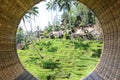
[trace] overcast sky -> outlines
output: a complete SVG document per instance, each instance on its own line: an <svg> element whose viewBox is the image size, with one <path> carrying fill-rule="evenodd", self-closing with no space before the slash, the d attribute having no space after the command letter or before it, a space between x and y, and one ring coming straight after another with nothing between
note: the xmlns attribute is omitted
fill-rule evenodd
<svg viewBox="0 0 120 80"><path fill-rule="evenodd" d="M51 19L51 11L46 10L46 5L47 3L49 0L47 0L47 2L44 1L43 1L36 5L34 6L38 6L39 10L39 13L37 17L36 18L36 22L32 24L34 25L32 26L33 28L34 31L36 28L35 26L39 26L42 30L46 27L44 26L48 26L49 21L51 24L53 19ZM29 23L26 23L28 31L29 29L30 31ZM20 26L24 26L21 20ZM54 18L56 14L54 11L53 14ZM58 15L60 16L62 13L63 12L60 13L59 11ZM26 32L26 29L24 27L23 28Z"/></svg>

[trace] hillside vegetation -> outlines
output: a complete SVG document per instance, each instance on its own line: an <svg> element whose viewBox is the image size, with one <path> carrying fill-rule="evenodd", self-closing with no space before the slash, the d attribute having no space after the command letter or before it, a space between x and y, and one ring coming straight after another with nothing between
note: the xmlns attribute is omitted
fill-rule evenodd
<svg viewBox="0 0 120 80"><path fill-rule="evenodd" d="M33 44L31 44L29 45L29 49L25 50L18 50L18 54L23 65L28 71L38 78L38 80L79 80L83 78L90 72L94 69L96 65L99 60L100 54L101 54L102 44L103 46L102 42L94 40L80 40L82 41L77 40L73 40L57 39L41 39L41 40ZM42 55L43 58L40 57L39 54Z"/></svg>

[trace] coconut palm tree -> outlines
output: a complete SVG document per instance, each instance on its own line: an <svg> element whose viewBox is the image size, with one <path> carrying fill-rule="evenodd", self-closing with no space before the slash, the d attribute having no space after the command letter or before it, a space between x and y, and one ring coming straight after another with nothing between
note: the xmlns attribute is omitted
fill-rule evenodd
<svg viewBox="0 0 120 80"><path fill-rule="evenodd" d="M54 24L57 25L58 17L58 12L57 8L58 10L58 5L56 1L57 0L51 0L46 4L47 6L47 8L46 9L50 11L51 11L51 19L53 19L53 11L57 12L56 13L56 17L55 15L56 21L53 22L57 22ZM52 24L53 24L53 23L52 22Z"/></svg>
<svg viewBox="0 0 120 80"><path fill-rule="evenodd" d="M59 10L64 12L65 13L69 14L68 15L68 21L70 28L71 26L71 10L72 6L76 4L77 1L75 0L57 0L59 6Z"/></svg>
<svg viewBox="0 0 120 80"><path fill-rule="evenodd" d="M23 21L24 26L27 32L26 21L30 23L30 25L32 25L30 21L32 20L32 16L35 23L35 18L39 12L38 12L38 7L35 6L30 9L30 10L28 10L28 12L23 16L22 21ZM33 29L31 28L31 29ZM31 26L32 27L32 26Z"/></svg>
<svg viewBox="0 0 120 80"><path fill-rule="evenodd" d="M38 9L40 9L36 6L33 7L29 10L28 10L27 14L35 16L37 16L38 12L39 14Z"/></svg>
<svg viewBox="0 0 120 80"><path fill-rule="evenodd" d="M37 49L34 44L32 37L33 37L33 36L32 32L33 34L32 30L33 32L32 25L33 27L32 22L33 19L35 24L35 18L39 12L38 11L38 7L35 6L33 7L29 10L28 11L23 17L22 20L24 24L24 26L26 30L27 34L26 34L31 42L32 42L33 46L33 48L37 53L40 57L40 58L44 58L42 56ZM29 30L28 32L26 25L26 21L30 24L31 32L30 36L29 34Z"/></svg>
<svg viewBox="0 0 120 80"><path fill-rule="evenodd" d="M51 1L46 4L47 8L46 9L50 11L51 11L51 19L52 23L53 25L53 21L52 22L53 17L53 8L54 10L53 2L50 0Z"/></svg>
<svg viewBox="0 0 120 80"><path fill-rule="evenodd" d="M32 19L33 20L35 24L36 24L35 21L36 23L35 19L39 12L38 11L38 7L35 6L33 7L29 10L28 10L27 14L28 14L30 18L28 20L30 24L31 29L32 31L32 25L33 27L32 23ZM36 25L35 25L35 26L36 26Z"/></svg>
<svg viewBox="0 0 120 80"><path fill-rule="evenodd" d="M33 33L32 30L32 21L33 19L35 23L35 16L37 16L38 12L38 7L35 6L33 7L29 10L28 9L27 13L23 16L22 21L23 22L26 32L27 37L29 34L29 41L31 41L31 37L34 35L30 35L26 25L26 23L29 23L30 24L31 32L32 33Z"/></svg>

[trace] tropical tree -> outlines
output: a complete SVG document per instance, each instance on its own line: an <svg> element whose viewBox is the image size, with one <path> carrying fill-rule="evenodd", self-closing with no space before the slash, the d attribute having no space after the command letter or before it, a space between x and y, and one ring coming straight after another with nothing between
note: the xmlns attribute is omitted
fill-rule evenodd
<svg viewBox="0 0 120 80"><path fill-rule="evenodd" d="M84 4L77 2L74 4L74 6L72 7L72 9L71 9L71 17L72 17L72 19L73 19L72 21L74 22L75 21L75 26L86 26L87 24L94 24L95 23L95 16L94 13L86 6ZM73 20L75 20L73 21ZM76 17L76 18L75 18Z"/></svg>
<svg viewBox="0 0 120 80"><path fill-rule="evenodd" d="M95 24L96 23L95 20L95 16L93 12L89 9L88 12L88 24Z"/></svg>
<svg viewBox="0 0 120 80"><path fill-rule="evenodd" d="M51 11L51 19L54 19L54 22L56 23L51 22L53 23L51 24L56 26L58 23L58 2L57 4L56 0L50 0L47 4L46 3L47 7L46 9L50 11ZM56 13L56 14L55 18L53 18L53 11L57 12Z"/></svg>
<svg viewBox="0 0 120 80"><path fill-rule="evenodd" d="M23 42L25 36L24 35L24 29L23 31L22 27L20 27L17 29L16 40L17 45L18 44Z"/></svg>
<svg viewBox="0 0 120 80"><path fill-rule="evenodd" d="M38 12L39 14L38 9L40 9L36 6L32 7L29 11L28 9L27 15L28 14L31 16L37 16Z"/></svg>
<svg viewBox="0 0 120 80"><path fill-rule="evenodd" d="M35 16L37 16L38 12L38 7L35 6L33 7L29 10L28 9L27 13L23 16L22 21L24 25L25 30L26 30L25 34L26 38L25 36L24 39L23 38L25 45L27 45L27 41L31 41L32 36L33 38L32 32L33 34L32 29L32 21L33 19L35 23ZM31 30L31 34L29 34L29 32L27 28L27 25L25 24L29 23L30 25ZM18 29L19 29L19 28L18 27Z"/></svg>
<svg viewBox="0 0 120 80"><path fill-rule="evenodd" d="M91 24L95 24L95 15L94 14L88 7L81 3L77 3L76 7L77 11L76 9L77 13L78 11L77 15L80 16L81 20L81 23L79 24L84 25Z"/></svg>
<svg viewBox="0 0 120 80"><path fill-rule="evenodd" d="M36 49L36 47L34 46L34 42L32 38L33 37L33 30L32 30L32 27L33 25L32 25L32 20L34 20L34 23L35 23L35 18L39 12L38 12L38 7L35 6L33 7L30 10L28 10L28 12L23 16L22 20L24 25L24 26L26 30L26 37L24 38L25 46L27 46L27 41L29 41L30 42L31 40L32 44L33 44L33 50L35 50L40 57L40 58L43 58L37 49ZM31 31L29 31L27 30L26 22L30 24ZM26 37L28 37L26 38ZM30 33L29 33L30 32Z"/></svg>
<svg viewBox="0 0 120 80"><path fill-rule="evenodd" d="M39 12L38 11L38 7L35 6L33 7L29 10L28 10L27 14L29 15L28 23L29 21L29 23L32 31L32 25L33 27L32 20L33 20L36 25L35 21L36 23L35 19ZM35 24L34 26L36 26Z"/></svg>
<svg viewBox="0 0 120 80"><path fill-rule="evenodd" d="M30 25L32 31L32 22L31 23L32 19L33 19L35 23L35 18L39 12L38 11L38 7L35 6L33 7L29 10L27 12L23 17L22 19L24 26L27 32L28 30L27 29L26 22L30 22L29 23L31 26Z"/></svg>
<svg viewBox="0 0 120 80"><path fill-rule="evenodd" d="M69 22L71 22L71 16L70 18L71 14L71 11L70 13L72 6L76 4L76 0L57 0L57 1L59 5L59 10L62 11L63 9L63 12L67 12L69 17Z"/></svg>

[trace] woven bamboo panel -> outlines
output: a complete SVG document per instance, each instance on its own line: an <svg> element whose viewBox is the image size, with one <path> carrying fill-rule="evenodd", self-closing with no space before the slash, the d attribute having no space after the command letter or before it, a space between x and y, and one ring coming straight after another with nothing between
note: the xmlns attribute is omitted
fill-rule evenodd
<svg viewBox="0 0 120 80"><path fill-rule="evenodd" d="M82 0L82 2L89 6L96 14L99 20L100 21L104 36L104 46L103 53L102 53L100 61L94 71L85 78L85 80L120 80L120 3L119 5L120 0L108 0L110 1L104 0L100 0L96 1L91 0L92 2L91 4L90 0Z"/></svg>
<svg viewBox="0 0 120 80"><path fill-rule="evenodd" d="M26 71L25 70L21 64L18 58L16 50L16 44L15 39L16 41L16 35L17 25L18 25L21 18L25 13L28 9L40 1L41 0L0 0L0 80L15 80L13 79L20 80L36 80L36 78L34 78L31 74ZM27 76L22 76L25 75Z"/></svg>
<svg viewBox="0 0 120 80"><path fill-rule="evenodd" d="M99 20L103 31L104 37L104 45L100 61L94 71L85 78L83 79L86 80L120 80L120 0L79 0L83 3L89 7L95 13ZM16 41L16 35L17 25L19 24L20 20L22 17L27 11L30 8L37 3L41 1L42 0L0 0L0 80L38 80L32 76L29 72L27 72L21 64L18 58L16 48L16 44L15 39Z"/></svg>

